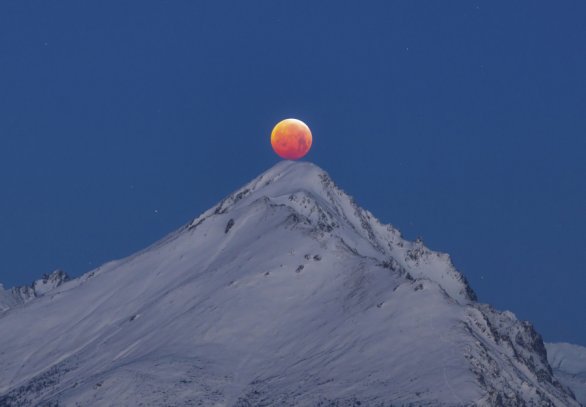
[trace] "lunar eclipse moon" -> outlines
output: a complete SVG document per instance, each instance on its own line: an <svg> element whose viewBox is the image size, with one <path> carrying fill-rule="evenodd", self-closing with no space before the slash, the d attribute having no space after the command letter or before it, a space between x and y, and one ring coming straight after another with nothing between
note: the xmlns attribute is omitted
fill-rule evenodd
<svg viewBox="0 0 586 407"><path fill-rule="evenodd" d="M296 119L290 118L281 121L275 126L271 134L271 145L276 154L285 159L296 160L305 156L310 149L312 144L312 135L308 126L303 121Z"/></svg>

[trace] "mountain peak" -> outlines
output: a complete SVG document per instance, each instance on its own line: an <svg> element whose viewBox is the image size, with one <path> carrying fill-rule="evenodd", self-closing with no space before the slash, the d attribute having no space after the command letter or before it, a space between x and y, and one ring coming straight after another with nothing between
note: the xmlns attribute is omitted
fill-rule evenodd
<svg viewBox="0 0 586 407"><path fill-rule="evenodd" d="M315 164L307 161L303 161L281 160L269 169L262 173L257 178L273 179L288 175L293 175L298 179L311 178L325 173L325 171Z"/></svg>
<svg viewBox="0 0 586 407"><path fill-rule="evenodd" d="M474 301L473 293L446 255L429 250L421 241L408 242L393 227L381 224L371 213L361 208L318 167L310 163L282 162L265 172L184 227L145 250L121 260L110 262L0 316L0 405L223 405L233 407L264 405L294 406L457 405L577 405L571 394L553 378L542 340L530 324L518 321L512 313L502 313ZM57 274L43 282L60 281Z"/></svg>
<svg viewBox="0 0 586 407"><path fill-rule="evenodd" d="M263 196L275 198L292 194L304 191L319 196L325 195L324 184L324 180L329 180L329 176L326 172L316 165L308 162L286 161L281 161L220 202L219 206L213 210L217 213L223 213L228 210L228 207L242 200L247 201L252 197L256 199Z"/></svg>
<svg viewBox="0 0 586 407"><path fill-rule="evenodd" d="M464 277L454 268L448 255L432 251L426 247L420 239L413 242L405 240L397 229L390 225L384 225L368 211L359 207L353 198L348 195L335 184L327 172L316 165L308 162L282 161L263 173L247 184L225 198L217 205L196 218L188 225L188 229L194 228L213 216L227 216L231 214L241 214L260 204L269 207L281 206L287 208L296 219L309 225L315 233L335 236L351 251L363 257L375 259L382 264L394 264L404 270L408 269L411 277L431 280L438 284L450 297L459 302L476 301L476 296Z"/></svg>

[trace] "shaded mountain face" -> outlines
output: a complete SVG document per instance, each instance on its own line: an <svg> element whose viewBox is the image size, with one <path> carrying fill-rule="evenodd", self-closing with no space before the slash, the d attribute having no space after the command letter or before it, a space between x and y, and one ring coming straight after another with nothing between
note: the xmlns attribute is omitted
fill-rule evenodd
<svg viewBox="0 0 586 407"><path fill-rule="evenodd" d="M586 348L579 346L566 343L546 343L549 363L553 369L555 375L561 382L572 390L577 400L584 405L586 405Z"/></svg>
<svg viewBox="0 0 586 407"><path fill-rule="evenodd" d="M429 250L421 241L407 242L394 227L383 225L334 185L327 173L309 163L281 162L185 226L140 253L105 265L0 315L0 406L52 405L295 406L483 405L490 406L578 406L571 393L553 377L542 340L529 323L517 320L511 312L498 312L478 302L463 276L456 271L447 255Z"/></svg>

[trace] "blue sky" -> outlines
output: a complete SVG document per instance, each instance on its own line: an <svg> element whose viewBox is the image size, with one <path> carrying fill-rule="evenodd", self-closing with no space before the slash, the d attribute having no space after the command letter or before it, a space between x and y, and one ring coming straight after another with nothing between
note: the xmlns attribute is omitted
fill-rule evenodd
<svg viewBox="0 0 586 407"><path fill-rule="evenodd" d="M384 1L264 1L116 1L82 2L7 1L0 3L0 238L0 281L6 286L25 284L58 267L77 276L109 260L126 256L176 229L279 160L269 146L271 126L286 116L303 119L314 132L314 147L306 158L328 171L339 185L383 221L395 225L411 240L420 235L430 248L450 253L458 269L466 275L481 300L533 322L546 340L586 344L586 249L586 113L586 6L584 2Z"/></svg>

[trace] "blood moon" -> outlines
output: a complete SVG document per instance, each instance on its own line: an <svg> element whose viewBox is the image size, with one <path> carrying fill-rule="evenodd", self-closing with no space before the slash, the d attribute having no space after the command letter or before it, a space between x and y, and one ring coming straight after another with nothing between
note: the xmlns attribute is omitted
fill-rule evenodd
<svg viewBox="0 0 586 407"><path fill-rule="evenodd" d="M305 156L310 149L312 144L312 135L308 126L303 122L297 119L290 118L281 121L273 128L271 135L271 144L274 151L281 157L285 159L296 160Z"/></svg>

